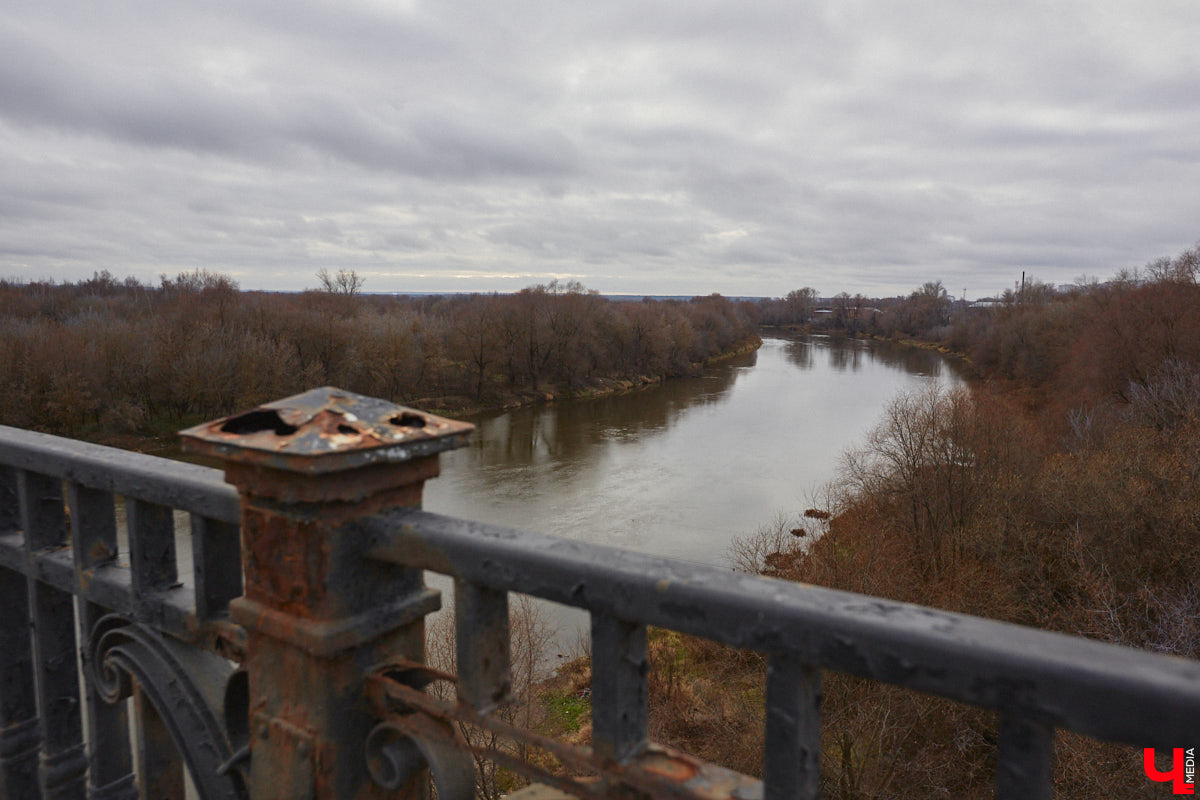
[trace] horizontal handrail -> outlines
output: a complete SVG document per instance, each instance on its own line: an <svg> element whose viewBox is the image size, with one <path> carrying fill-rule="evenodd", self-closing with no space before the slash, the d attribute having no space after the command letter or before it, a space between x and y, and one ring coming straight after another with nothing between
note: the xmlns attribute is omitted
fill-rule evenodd
<svg viewBox="0 0 1200 800"><path fill-rule="evenodd" d="M74 594L108 610L133 616L172 636L238 658L245 633L224 619L225 602L241 593L240 567L235 532L242 514L237 490L225 482L222 470L0 425L0 499L16 488L15 477L17 470L109 494L107 515L112 516L112 495L192 514L192 557L195 570L206 565L212 573L215 562L235 571L235 579L190 572L177 582L174 578L153 592L139 592L133 585L134 573L129 562L132 553L123 553L121 559L107 558L83 567L86 558L74 552L74 534L69 547L28 548L27 535L10 528L16 521L16 497L11 507L0 510L0 565L65 593ZM233 526L233 543L215 538L218 534L204 533L197 539L196 530L206 531L223 524ZM114 529L103 535L114 537L105 544L115 556L116 533ZM87 525L104 524L85 513L82 519ZM137 543L131 530L130 545ZM89 538L89 547L100 543ZM73 515L85 510L72 508Z"/></svg>
<svg viewBox="0 0 1200 800"><path fill-rule="evenodd" d="M200 633L190 593L181 586L177 591L159 593L136 602L131 589L131 572L129 567L114 561L94 568L84 579L74 564L70 548L27 554L18 534L0 534L0 566L26 575L65 593L73 594L117 613L137 616L144 621L152 621L163 631L183 640L195 640Z"/></svg>
<svg viewBox="0 0 1200 800"><path fill-rule="evenodd" d="M239 523L241 516L238 495L224 480L222 471L201 466L16 428L0 425L0 465L7 466L73 481L85 486L139 499L234 524Z"/></svg>
<svg viewBox="0 0 1200 800"><path fill-rule="evenodd" d="M410 509L398 509L353 523L359 532L372 538L371 558L435 571L496 590L514 591L640 623L664 627L742 648L792 655L811 664L1026 717L1097 738L1142 747L1175 747L1195 736L1200 715L1200 663L1126 647L846 592L735 572Z"/></svg>

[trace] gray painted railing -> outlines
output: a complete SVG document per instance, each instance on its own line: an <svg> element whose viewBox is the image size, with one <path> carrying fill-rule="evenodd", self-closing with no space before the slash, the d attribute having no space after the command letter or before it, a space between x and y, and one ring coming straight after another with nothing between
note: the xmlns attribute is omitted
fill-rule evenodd
<svg viewBox="0 0 1200 800"><path fill-rule="evenodd" d="M822 671L852 674L994 710L1001 715L995 796L1006 799L1050 797L1055 729L1139 747L1177 748L1200 732L1200 663L861 595L784 582L432 514L419 509L421 483L436 474L437 451L462 444L470 427L326 388L188 431L193 447L226 460L228 485L219 471L0 426L0 798L181 796L185 765L202 797L413 797L428 767L444 799L471 795L472 756L485 756L583 797L611 794L623 786L651 796L804 798L818 796ZM763 783L729 773L647 742L647 626L658 626L761 652L768 660ZM591 616L593 748L574 748L513 729L492 713L510 695L508 597L513 591L588 610ZM438 606L437 593L425 588L419 570L440 572L455 579L458 676L423 668L423 617ZM503 751L474 752L454 730L463 721L540 746L591 781L545 772ZM459 702L446 702L421 690L434 679L454 682ZM176 553L176 510L190 517L190 552Z"/></svg>

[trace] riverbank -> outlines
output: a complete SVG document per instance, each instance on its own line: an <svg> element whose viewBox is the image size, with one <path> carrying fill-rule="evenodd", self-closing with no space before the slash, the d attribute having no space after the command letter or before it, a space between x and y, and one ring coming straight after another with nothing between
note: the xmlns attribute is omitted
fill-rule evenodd
<svg viewBox="0 0 1200 800"><path fill-rule="evenodd" d="M585 385L571 389L562 389L551 385L535 390L499 390L485 402L464 396L445 396L418 399L406 404L439 415L469 417L566 400L594 399L614 396L662 385L667 380L697 376L702 369L757 350L762 346L762 338L756 335L743 340L701 363L695 363L691 372L673 376L653 375L635 375L621 378L603 377L594 378Z"/></svg>
<svg viewBox="0 0 1200 800"><path fill-rule="evenodd" d="M495 390L484 403L466 396L452 395L397 401L402 404L435 414L457 418L470 418L565 400L595 399L622 395L660 386L675 379L694 377L705 368L757 350L762 346L762 339L757 335L740 341L721 353L693 366L691 373L674 376L652 375L635 375L621 378L599 377L580 387L566 390L550 384L535 390ZM76 437L90 442L132 451L204 464L210 463L203 458L183 453L179 446L177 431L208 421L207 418L195 417L161 418L150 423L144 431L132 432L106 430L98 426L80 431Z"/></svg>
<svg viewBox="0 0 1200 800"><path fill-rule="evenodd" d="M535 389L495 389L489 398L483 402L471 397L456 395L420 398L404 404L435 414L454 417L471 417L568 400L595 399L620 395L662 385L664 382L679 378L693 377L705 367L721 363L735 357L756 351L762 346L761 336L753 336L700 363L694 364L692 372L674 376L654 375L636 375L618 378L598 377L579 387L564 390L551 384Z"/></svg>

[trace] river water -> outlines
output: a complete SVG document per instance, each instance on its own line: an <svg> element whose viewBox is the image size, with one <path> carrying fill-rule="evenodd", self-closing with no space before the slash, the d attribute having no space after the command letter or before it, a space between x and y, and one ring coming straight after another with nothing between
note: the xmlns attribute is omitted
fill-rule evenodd
<svg viewBox="0 0 1200 800"><path fill-rule="evenodd" d="M613 397L561 402L477 417L470 447L441 455L442 476L425 484L424 507L430 511L713 565L727 565L731 538L749 534L783 514L793 519L813 504L819 488L835 476L841 454L864 439L894 395L936 380L950 386L962 382L952 363L935 352L882 342L815 336L765 338L761 349L708 368L701 377L669 380L664 385ZM583 616L551 611L560 646L574 635L569 629L582 624Z"/></svg>
<svg viewBox="0 0 1200 800"><path fill-rule="evenodd" d="M936 379L950 386L961 382L951 363L938 353L881 342L804 335L793 339L765 338L761 349L708 368L702 377L670 380L664 385L613 397L555 403L480 417L469 448L441 455L442 476L426 484L424 508L435 512L709 564L725 564L730 538L752 532L781 513L796 515L811 505L816 489L834 477L842 451L859 442L879 420L886 404L898 393Z"/></svg>

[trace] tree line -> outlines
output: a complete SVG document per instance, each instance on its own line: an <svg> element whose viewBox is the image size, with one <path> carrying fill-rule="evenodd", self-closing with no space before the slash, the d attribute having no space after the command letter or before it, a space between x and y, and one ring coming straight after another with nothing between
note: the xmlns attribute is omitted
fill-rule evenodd
<svg viewBox="0 0 1200 800"><path fill-rule="evenodd" d="M643 381L696 373L706 360L757 341L755 309L716 295L686 301L614 302L573 282L533 286L516 293L416 297L364 294L354 273L318 275L322 288L297 294L243 291L227 276L202 270L164 277L157 287L102 272L76 283L0 281L0 371L6 388L0 399L0 423L69 435L148 432L188 419L214 417L323 384L403 403L458 407L507 404L550 392L571 394L620 381Z"/></svg>

